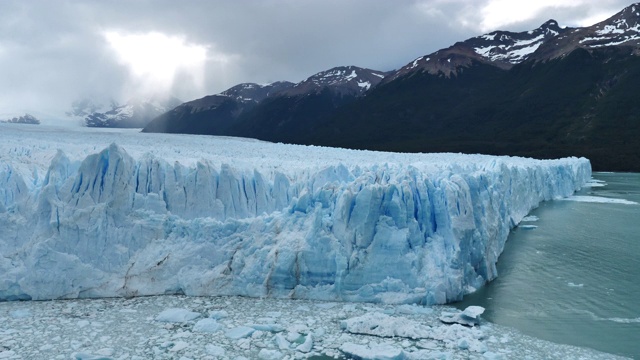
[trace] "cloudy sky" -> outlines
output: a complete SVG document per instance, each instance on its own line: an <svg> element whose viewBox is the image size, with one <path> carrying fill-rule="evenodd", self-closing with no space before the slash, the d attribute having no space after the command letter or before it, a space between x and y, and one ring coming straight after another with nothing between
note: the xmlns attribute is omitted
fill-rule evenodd
<svg viewBox="0 0 640 360"><path fill-rule="evenodd" d="M0 0L0 119L29 112L45 122L62 119L74 100L89 98L103 103L111 99L122 102L133 96L149 96L155 93L172 94L185 101L220 92L240 82L268 83L279 80L300 81L317 72L339 65L354 65L381 70L396 69L418 57L449 46L455 42L495 30L523 31L533 29L552 17L563 26L585 26L603 20L631 4L630 0L211 0L130 0L126 1Z"/></svg>

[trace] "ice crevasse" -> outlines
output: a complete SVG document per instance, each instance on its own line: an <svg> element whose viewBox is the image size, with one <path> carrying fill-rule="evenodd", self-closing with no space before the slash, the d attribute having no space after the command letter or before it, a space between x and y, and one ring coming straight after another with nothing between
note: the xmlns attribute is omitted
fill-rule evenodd
<svg viewBox="0 0 640 360"><path fill-rule="evenodd" d="M569 158L545 161L510 157L450 154L407 154L407 162L392 162L384 159L384 153L343 151L359 157L294 168L255 166L231 162L221 163L205 158L187 165L148 153L135 155L116 143L75 160L60 150L52 156L48 168L28 174L18 169L18 159L0 161L0 300L136 296L162 294L264 296L329 300L438 304L458 300L497 276L495 266L511 228L542 201L569 196L592 176L588 159ZM374 162L359 162L360 157L377 158ZM278 144L286 151L301 149Z"/></svg>

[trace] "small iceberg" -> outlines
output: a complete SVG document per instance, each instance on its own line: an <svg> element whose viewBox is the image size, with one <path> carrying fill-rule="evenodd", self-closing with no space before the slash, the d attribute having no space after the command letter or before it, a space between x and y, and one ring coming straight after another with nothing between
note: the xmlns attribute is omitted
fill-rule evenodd
<svg viewBox="0 0 640 360"><path fill-rule="evenodd" d="M458 324L472 327L479 324L480 319L480 315L484 313L485 308L478 306L468 306L464 311L457 313L443 312L440 317L440 321L446 324Z"/></svg>
<svg viewBox="0 0 640 360"><path fill-rule="evenodd" d="M165 310L158 314L155 320L161 322L184 323L196 319L202 315L199 313L190 311L186 309L178 308L170 308Z"/></svg>
<svg viewBox="0 0 640 360"><path fill-rule="evenodd" d="M532 230L537 228L539 226L535 225L519 225L518 228L525 230Z"/></svg>
<svg viewBox="0 0 640 360"><path fill-rule="evenodd" d="M630 205L638 205L638 203L636 202L624 199L609 198L596 196L586 196L578 195L559 199L557 200L570 201L580 202L599 203L621 204Z"/></svg>

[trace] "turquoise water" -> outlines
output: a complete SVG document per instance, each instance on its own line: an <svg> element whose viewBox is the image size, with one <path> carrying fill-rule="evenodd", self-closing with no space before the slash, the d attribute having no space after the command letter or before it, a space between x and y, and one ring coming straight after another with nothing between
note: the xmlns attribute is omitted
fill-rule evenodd
<svg viewBox="0 0 640 360"><path fill-rule="evenodd" d="M533 222L523 222L512 232L498 263L499 277L484 288L468 296L456 306L463 308L472 304L486 307L484 318L495 323L515 328L526 334L550 341L595 349L601 351L640 359L640 205L633 204L554 201L544 203L530 214L540 218ZM575 195L604 197L640 203L640 174L596 173L592 176L607 185L600 187L585 188ZM528 229L523 225L534 225L538 227Z"/></svg>

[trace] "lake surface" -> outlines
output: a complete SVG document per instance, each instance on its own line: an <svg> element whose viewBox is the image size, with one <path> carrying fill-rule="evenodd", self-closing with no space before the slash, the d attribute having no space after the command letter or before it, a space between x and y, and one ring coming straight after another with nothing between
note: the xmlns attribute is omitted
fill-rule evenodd
<svg viewBox="0 0 640 360"><path fill-rule="evenodd" d="M546 202L529 214L538 217L523 222L512 232L498 263L498 278L484 288L468 296L455 306L463 308L469 305L480 305L486 308L484 318L495 323L515 328L526 334L555 342L591 348L601 351L640 359L640 205L630 202L640 203L640 174L608 173L594 173L595 186L585 188L576 194L578 198L592 202L559 201ZM619 203L594 202L592 201L613 199Z"/></svg>

